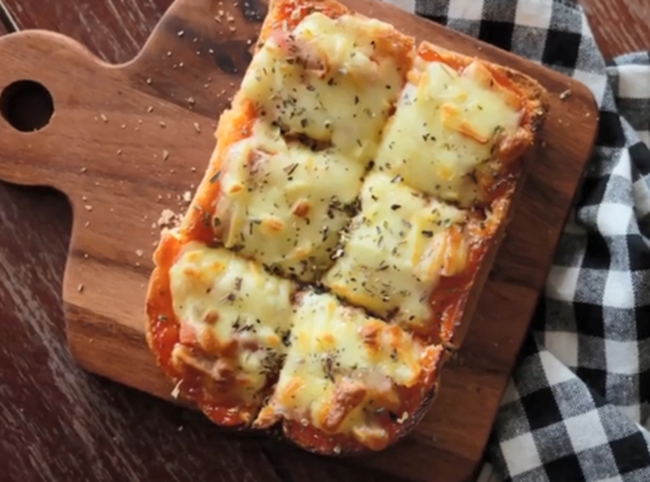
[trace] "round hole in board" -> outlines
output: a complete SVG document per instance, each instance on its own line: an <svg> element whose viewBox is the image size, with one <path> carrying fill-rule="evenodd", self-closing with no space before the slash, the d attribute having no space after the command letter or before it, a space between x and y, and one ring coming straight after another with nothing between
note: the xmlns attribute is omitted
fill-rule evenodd
<svg viewBox="0 0 650 482"><path fill-rule="evenodd" d="M0 95L0 112L5 120L13 127L22 132L31 132L40 130L49 123L54 111L54 104L53 99L49 91L40 83L30 80L19 80L11 84L4 89Z"/></svg>

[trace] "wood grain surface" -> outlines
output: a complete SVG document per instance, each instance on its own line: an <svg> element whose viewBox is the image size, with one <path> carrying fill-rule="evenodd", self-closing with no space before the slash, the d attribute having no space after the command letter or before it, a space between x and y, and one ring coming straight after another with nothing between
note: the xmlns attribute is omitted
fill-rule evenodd
<svg viewBox="0 0 650 482"><path fill-rule="evenodd" d="M397 479L338 465L320 463L312 457L291 452L291 458L275 446L266 446L260 456L259 444L246 441L216 444L210 427L192 413L154 400L122 386L87 374L73 362L65 344L61 306L61 282L71 226L71 212L64 197L50 191L0 184L0 300L0 335L4 341L0 348L0 424L4 428L0 442L0 472L6 481L115 480L194 480L198 474L215 481L238 481L315 480L320 482ZM32 0L4 0L20 28L43 28L61 32L80 40L103 59L115 62L127 60L137 52L170 2L166 0L145 1L135 0L47 2ZM634 49L648 48L650 39L642 19L634 16L624 25L612 22L610 11L625 12L628 4L622 0L583 0L594 8L588 11L602 49L608 55ZM197 460L188 448L207 441L215 455L207 460ZM181 429L177 436L169 436L170 428ZM184 454L181 462L176 456L179 450ZM634 32L629 35L616 34L621 31Z"/></svg>
<svg viewBox="0 0 650 482"><path fill-rule="evenodd" d="M584 9L589 21L596 40L603 54L607 58L637 50L650 50L650 1L646 0L578 0Z"/></svg>

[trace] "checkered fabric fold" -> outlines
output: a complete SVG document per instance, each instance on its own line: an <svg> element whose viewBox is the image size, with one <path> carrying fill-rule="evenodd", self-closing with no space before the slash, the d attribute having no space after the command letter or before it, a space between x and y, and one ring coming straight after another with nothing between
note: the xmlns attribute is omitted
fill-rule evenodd
<svg viewBox="0 0 650 482"><path fill-rule="evenodd" d="M597 47L583 11L573 0L384 0L422 16L505 49L567 75L589 86L600 107L600 122L595 147L575 207L561 237L553 265L529 335L501 405L487 453L495 474L484 471L483 480L523 482L566 481L650 481L650 433L644 426L650 426L650 259L650 56L647 52L631 53L606 63Z"/></svg>

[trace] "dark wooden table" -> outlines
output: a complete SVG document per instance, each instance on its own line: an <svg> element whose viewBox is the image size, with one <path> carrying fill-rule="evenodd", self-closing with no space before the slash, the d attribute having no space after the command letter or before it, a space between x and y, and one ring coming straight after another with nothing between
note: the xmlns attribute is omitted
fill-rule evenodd
<svg viewBox="0 0 650 482"><path fill-rule="evenodd" d="M272 444L260 446L258 441L215 438L213 429L199 414L158 402L145 395L80 371L67 352L61 308L61 283L71 225L71 212L64 198L51 191L16 187L0 183L0 354L0 481L77 481L202 481L264 482L312 480L316 482L383 481L388 477L361 469L319 463L312 455L289 453ZM14 29L39 28L59 31L82 42L103 59L113 62L127 61L140 49L150 32L172 0L51 0L3 0L9 20L0 25L0 35ZM582 0L603 53L608 57L632 50L650 49L650 0Z"/></svg>

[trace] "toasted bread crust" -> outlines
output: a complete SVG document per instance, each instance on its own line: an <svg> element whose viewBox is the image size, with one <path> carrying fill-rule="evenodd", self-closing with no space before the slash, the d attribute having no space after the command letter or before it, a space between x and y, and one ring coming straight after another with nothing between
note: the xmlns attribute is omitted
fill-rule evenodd
<svg viewBox="0 0 650 482"><path fill-rule="evenodd" d="M523 104L524 117L518 131L503 143L500 155L512 162L512 167L504 178L503 185L491 201L494 224L480 229L476 234L471 272L449 288L461 293L450 298L431 299L445 310L441 322L442 339L434 339L446 347L417 385L420 396L413 395L404 416L388 424L389 439L374 446L361 443L347 434L328 434L310 424L306 426L297 421L278 418L260 428L283 436L304 449L321 455L350 456L381 449L393 444L408 434L420 422L437 395L441 370L450 349L454 349L458 325L466 325L481 292L526 174L524 159L531 157L538 132L542 129L548 107L547 93L539 83L524 74L505 67L481 60L483 64L498 81L517 93ZM146 296L146 339L157 363L165 374L176 383L182 396L196 405L217 425L238 430L251 430L260 408L224 403L214 389L197 374L171 364L171 349L179 340L179 320L175 317L171 297L169 272L184 245L194 240L209 244L215 242L214 232L208 217L220 195L218 178L226 148L249 135L256 116L255 107L240 92L233 98L232 107L221 114L215 134L216 144L196 194L178 228L163 233L154 255L155 267L151 275ZM273 0L264 21L257 47L258 51L273 31L284 23L297 23L309 13L316 10L334 18L354 12L334 0ZM417 54L424 51L434 52L439 60L457 69L465 67L476 59L458 54L423 41L416 51L414 39L395 31L389 38L379 39L389 49L405 53L401 61L408 72Z"/></svg>

